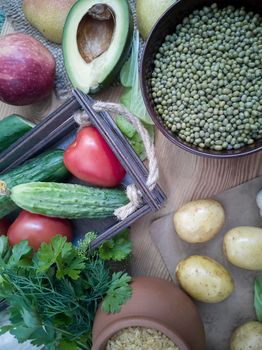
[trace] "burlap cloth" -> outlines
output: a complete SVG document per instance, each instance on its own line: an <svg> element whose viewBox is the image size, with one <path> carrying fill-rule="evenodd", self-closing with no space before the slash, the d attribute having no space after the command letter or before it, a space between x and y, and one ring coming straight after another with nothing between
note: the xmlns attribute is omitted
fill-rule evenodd
<svg viewBox="0 0 262 350"><path fill-rule="evenodd" d="M23 0L0 0L0 9L3 9L6 16L10 20L15 31L22 32L26 33L31 35L44 44L52 53L55 58L56 62L56 75L55 86L56 94L58 98L66 98L70 93L72 86L68 79L63 61L63 57L61 45L54 44L44 38L40 32L29 24L25 17L23 12L22 7ZM129 0L130 5L132 10L135 18L135 0Z"/></svg>

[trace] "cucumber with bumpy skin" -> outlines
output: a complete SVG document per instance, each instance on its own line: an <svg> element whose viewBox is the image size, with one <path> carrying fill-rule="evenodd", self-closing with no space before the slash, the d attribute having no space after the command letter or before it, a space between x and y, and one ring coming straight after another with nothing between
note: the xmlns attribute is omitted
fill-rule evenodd
<svg viewBox="0 0 262 350"><path fill-rule="evenodd" d="M19 207L33 213L41 214L46 216L73 219L86 218L103 218L111 216L113 214L114 210L126 204L128 201L127 197L124 191L119 189L109 189L70 184L38 182L15 186L11 192L11 198Z"/></svg>
<svg viewBox="0 0 262 350"><path fill-rule="evenodd" d="M48 152L41 155L28 161L22 165L0 176L0 181L5 183L6 186L9 191L15 186L21 184L30 182L43 181L61 181L67 177L68 172L64 165L63 158L64 152L61 150L53 150L55 151ZM0 195L0 218L4 217L16 209L16 205L10 198L8 195Z"/></svg>
<svg viewBox="0 0 262 350"><path fill-rule="evenodd" d="M0 123L0 152L4 151L6 149L10 146L21 137L29 131L34 127L34 124L28 121L19 115L14 114L9 116L8 116L1 120Z"/></svg>

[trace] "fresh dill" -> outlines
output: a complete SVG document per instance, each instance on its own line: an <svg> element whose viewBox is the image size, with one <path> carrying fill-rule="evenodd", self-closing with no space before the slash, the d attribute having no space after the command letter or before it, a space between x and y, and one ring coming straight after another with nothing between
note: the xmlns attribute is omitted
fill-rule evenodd
<svg viewBox="0 0 262 350"><path fill-rule="evenodd" d="M127 236L120 238L117 244L110 243L114 252L110 252L110 247L106 247L106 253L99 254L99 250L90 251L89 246L91 241L95 238L95 233L85 235L85 239L78 248L67 242L65 238L59 235L54 237L49 243L43 243L35 255L28 245L27 241L23 241L11 248L5 235L0 237L0 297L5 299L9 306L10 324L0 329L0 334L10 331L21 343L28 340L35 346L45 346L45 350L89 350L91 346L91 336L93 321L98 306L101 302L105 312L118 312L123 304L131 297L132 291L129 283L131 279L126 273L119 272L112 275L102 256L118 259L123 256L117 250L122 243L127 256L130 252L130 246L127 242Z"/></svg>

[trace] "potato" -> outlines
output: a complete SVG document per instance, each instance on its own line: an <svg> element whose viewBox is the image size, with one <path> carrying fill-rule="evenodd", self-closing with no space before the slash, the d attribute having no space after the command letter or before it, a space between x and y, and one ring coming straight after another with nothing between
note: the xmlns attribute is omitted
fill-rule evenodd
<svg viewBox="0 0 262 350"><path fill-rule="evenodd" d="M258 322L252 321L251 321L242 325L235 330L231 338L230 346L230 350L261 350L262 348L262 324Z"/></svg>
<svg viewBox="0 0 262 350"><path fill-rule="evenodd" d="M192 297L197 300L208 303L217 303L222 301L228 297L234 291L234 282L229 272L218 262L206 256L191 256L181 261L180 261L176 269L176 276L182 288Z"/></svg>
<svg viewBox="0 0 262 350"><path fill-rule="evenodd" d="M241 227L236 227L227 232L224 238L224 243L223 245L224 253L228 260L234 265L244 269L253 270L262 270L262 229L257 227L245 226L239 226Z"/></svg>
<svg viewBox="0 0 262 350"><path fill-rule="evenodd" d="M198 243L205 242L213 238L217 234L219 233L224 224L225 219L225 215L224 210L221 204L214 200L207 199L198 200L189 202L183 206L175 213L174 218L174 223L175 229L180 238L187 242L192 243Z"/></svg>

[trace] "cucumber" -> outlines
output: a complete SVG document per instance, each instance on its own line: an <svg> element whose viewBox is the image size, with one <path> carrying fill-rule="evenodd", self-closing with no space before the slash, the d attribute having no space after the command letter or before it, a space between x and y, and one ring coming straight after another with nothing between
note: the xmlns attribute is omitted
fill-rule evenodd
<svg viewBox="0 0 262 350"><path fill-rule="evenodd" d="M123 190L115 189L108 189L71 184L39 182L29 183L16 186L11 190L11 198L19 207L33 213L41 214L47 216L71 219L90 218L104 218L112 215L114 210L124 205L128 202L127 196Z"/></svg>
<svg viewBox="0 0 262 350"><path fill-rule="evenodd" d="M6 185L8 190L11 190L14 186L25 183L29 182L42 181L60 181L64 179L68 174L68 172L64 165L63 161L63 157L64 153L62 150L56 150L54 151L48 152L30 160L22 165L0 176L0 181L3 181ZM17 208L15 204L8 195L2 196L0 194L0 218L2 218Z"/></svg>
<svg viewBox="0 0 262 350"><path fill-rule="evenodd" d="M4 151L6 149L21 137L29 131L34 127L34 124L26 120L22 117L18 115L14 114L0 120L0 152Z"/></svg>

